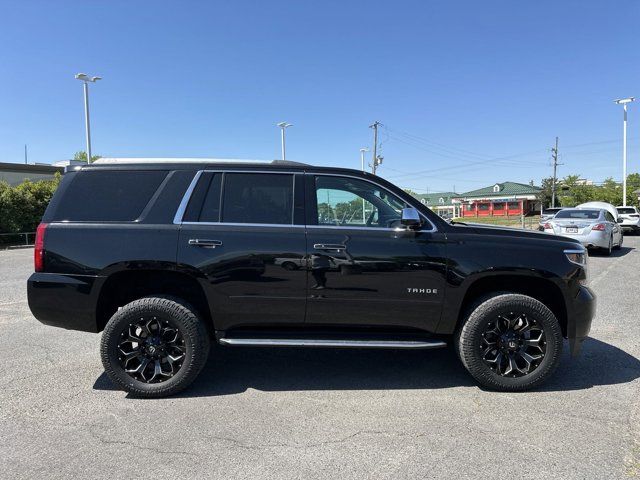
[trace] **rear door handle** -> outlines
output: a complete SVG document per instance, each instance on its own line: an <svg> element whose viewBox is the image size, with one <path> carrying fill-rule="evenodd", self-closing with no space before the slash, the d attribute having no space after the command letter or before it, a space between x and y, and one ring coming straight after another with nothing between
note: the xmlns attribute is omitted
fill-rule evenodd
<svg viewBox="0 0 640 480"><path fill-rule="evenodd" d="M347 246L340 244L329 244L317 243L319 244L314 244L314 249L319 250L346 250Z"/></svg>
<svg viewBox="0 0 640 480"><path fill-rule="evenodd" d="M223 245L223 242L218 240L198 239L189 239L188 244L194 246L196 246L206 248L215 248Z"/></svg>

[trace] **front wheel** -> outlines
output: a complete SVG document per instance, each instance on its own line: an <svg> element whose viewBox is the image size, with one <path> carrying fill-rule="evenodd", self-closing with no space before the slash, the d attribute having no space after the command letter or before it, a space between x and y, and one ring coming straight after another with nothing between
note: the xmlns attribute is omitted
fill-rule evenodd
<svg viewBox="0 0 640 480"><path fill-rule="evenodd" d="M208 332L192 308L177 298L157 296L141 298L130 303L121 308L111 317L104 330L101 341L101 356L103 365L108 376L116 385L135 396L151 398L163 397L179 392L192 383L206 362L210 346Z"/></svg>
<svg viewBox="0 0 640 480"><path fill-rule="evenodd" d="M459 332L457 340L457 352L464 366L481 385L499 391L519 391L533 388L544 382L555 370L559 364L563 341L560 324L553 314L544 304L533 298L519 294L497 294L484 300L473 308Z"/></svg>

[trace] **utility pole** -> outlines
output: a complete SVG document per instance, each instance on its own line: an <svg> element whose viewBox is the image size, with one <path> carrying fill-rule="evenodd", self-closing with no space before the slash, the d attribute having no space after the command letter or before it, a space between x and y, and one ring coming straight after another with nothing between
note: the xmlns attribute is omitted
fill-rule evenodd
<svg viewBox="0 0 640 480"><path fill-rule="evenodd" d="M26 164L28 163L27 146L25 143L24 148L24 163Z"/></svg>
<svg viewBox="0 0 640 480"><path fill-rule="evenodd" d="M377 168L382 162L383 158L377 155L378 131L378 126L382 125L379 121L375 121L369 128L373 128L374 132L374 137L372 153L372 162L370 165L372 169L372 172L375 176Z"/></svg>
<svg viewBox="0 0 640 480"><path fill-rule="evenodd" d="M554 208L555 206L556 191L557 175L557 166L562 165L558 163L558 137L556 137L555 144L555 148L551 148L553 160L553 173L552 192L552 196L551 207Z"/></svg>

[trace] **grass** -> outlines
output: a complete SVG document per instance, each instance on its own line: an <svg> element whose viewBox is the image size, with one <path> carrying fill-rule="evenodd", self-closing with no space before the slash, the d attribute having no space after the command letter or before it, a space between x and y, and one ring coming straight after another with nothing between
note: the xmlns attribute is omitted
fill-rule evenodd
<svg viewBox="0 0 640 480"><path fill-rule="evenodd" d="M474 223L509 227L522 228L522 221L520 216L513 216L511 217L461 217L454 220L467 223ZM537 229L540 218L539 214L532 216L528 216L524 218L524 229Z"/></svg>

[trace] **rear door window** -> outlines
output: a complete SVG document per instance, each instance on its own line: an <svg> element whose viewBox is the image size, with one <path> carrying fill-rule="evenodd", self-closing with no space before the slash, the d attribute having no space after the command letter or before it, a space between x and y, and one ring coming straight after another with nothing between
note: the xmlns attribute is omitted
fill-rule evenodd
<svg viewBox="0 0 640 480"><path fill-rule="evenodd" d="M55 212L53 212L52 221L112 221L117 222L134 221L138 218L166 176L168 172L159 170L116 170L78 172L56 204Z"/></svg>
<svg viewBox="0 0 640 480"><path fill-rule="evenodd" d="M224 180L221 222L227 223L254 224L293 224L293 174L237 173L225 173Z"/></svg>

